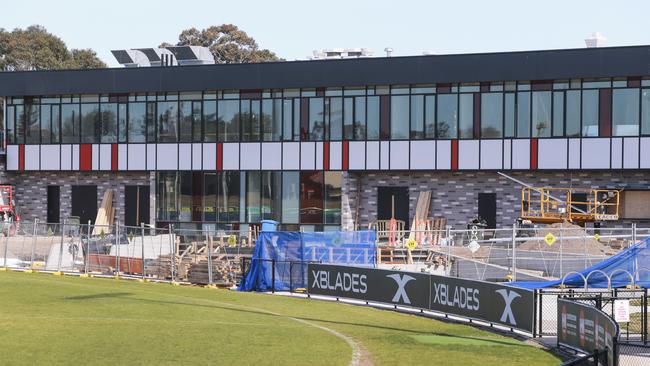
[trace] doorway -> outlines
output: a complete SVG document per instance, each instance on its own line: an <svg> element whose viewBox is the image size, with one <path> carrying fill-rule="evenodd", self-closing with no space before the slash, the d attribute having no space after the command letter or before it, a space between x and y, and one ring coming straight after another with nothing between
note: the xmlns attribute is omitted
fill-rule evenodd
<svg viewBox="0 0 650 366"><path fill-rule="evenodd" d="M47 186L47 223L60 223L60 186Z"/></svg>
<svg viewBox="0 0 650 366"><path fill-rule="evenodd" d="M82 224L87 224L89 220L93 224L97 214L98 203L97 194L97 186L93 185L72 185L72 192L71 215L79 217L79 222Z"/></svg>
<svg viewBox="0 0 650 366"><path fill-rule="evenodd" d="M409 228L409 194L408 187L377 187L378 192L377 207L377 220L388 220L392 218L393 206L394 208L394 218L397 220L401 220L405 222L405 228Z"/></svg>
<svg viewBox="0 0 650 366"><path fill-rule="evenodd" d="M148 185L131 185L129 186L125 186L125 225L130 226L140 226L141 223L149 224L150 222L149 208L150 202L149 198L150 188Z"/></svg>
<svg viewBox="0 0 650 366"><path fill-rule="evenodd" d="M487 228L492 229L496 229L497 204L497 200L496 193L478 193L478 215L481 219L485 220L487 224Z"/></svg>

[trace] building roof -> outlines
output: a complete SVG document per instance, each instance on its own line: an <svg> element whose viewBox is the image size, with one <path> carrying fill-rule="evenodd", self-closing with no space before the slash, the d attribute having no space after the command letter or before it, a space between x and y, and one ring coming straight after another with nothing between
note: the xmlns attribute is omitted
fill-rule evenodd
<svg viewBox="0 0 650 366"><path fill-rule="evenodd" d="M638 46L590 48L513 52L412 56L403 57L277 62L250 64L231 64L187 66L95 69L83 70L0 72L0 96L23 96L108 93L193 91L223 89L251 89L352 86L398 84L503 81L514 80L540 80L637 76L650 75L650 46Z"/></svg>

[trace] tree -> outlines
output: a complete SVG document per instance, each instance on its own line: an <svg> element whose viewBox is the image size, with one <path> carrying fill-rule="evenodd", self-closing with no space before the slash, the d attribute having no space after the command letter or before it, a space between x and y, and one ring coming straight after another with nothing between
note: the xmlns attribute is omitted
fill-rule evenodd
<svg viewBox="0 0 650 366"><path fill-rule="evenodd" d="M202 30L194 28L183 30L180 34L176 46L201 46L208 47L213 55L216 63L254 63L274 61L283 61L275 53L267 49L260 49L256 41L245 32L234 25L230 24L224 24L217 26L212 26ZM170 43L163 43L160 47L165 47L170 46Z"/></svg>
<svg viewBox="0 0 650 366"><path fill-rule="evenodd" d="M31 70L49 70L79 68L102 68L106 66L97 56L95 52L89 49L75 49L69 50L64 42L58 37L50 33L43 27L39 25L33 25L23 30L18 28L10 32L0 29L0 70L10 71Z"/></svg>

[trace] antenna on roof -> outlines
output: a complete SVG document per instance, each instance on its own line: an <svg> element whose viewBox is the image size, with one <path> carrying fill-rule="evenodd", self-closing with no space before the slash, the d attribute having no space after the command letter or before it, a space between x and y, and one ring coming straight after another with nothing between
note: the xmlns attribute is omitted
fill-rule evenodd
<svg viewBox="0 0 650 366"><path fill-rule="evenodd" d="M600 32L593 32L590 37L585 39L585 43L587 48L594 48L601 47L605 46L607 39L607 38L603 36Z"/></svg>
<svg viewBox="0 0 650 366"><path fill-rule="evenodd" d="M386 52L386 57L391 57L391 56L393 52L393 48L389 47L387 47L383 50Z"/></svg>

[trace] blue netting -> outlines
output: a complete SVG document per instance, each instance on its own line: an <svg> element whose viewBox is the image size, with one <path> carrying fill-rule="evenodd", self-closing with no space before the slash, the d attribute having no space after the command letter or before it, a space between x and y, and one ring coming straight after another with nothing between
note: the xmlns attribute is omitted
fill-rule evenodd
<svg viewBox="0 0 650 366"><path fill-rule="evenodd" d="M608 284L608 278L602 273L596 271L601 271L611 278L611 283L612 287L623 287L632 283L630 275L634 276L634 281L636 285L646 288L650 287L650 247L649 249L650 237L595 265L580 271L581 276L577 274L568 275L564 281L564 285L571 287L584 287L584 282L583 277L589 276L587 285L591 288L607 288ZM555 281L529 282L522 281L520 282L514 282L513 285L529 289L556 287L562 283L562 279Z"/></svg>
<svg viewBox="0 0 650 366"><path fill-rule="evenodd" d="M249 271L238 288L241 291L267 291L272 288L273 274L272 269L275 265L275 290L284 291L291 289L306 287L306 270L308 262L314 262L363 266L374 266L376 253L375 231L353 231L346 232L262 232L257 240Z"/></svg>

